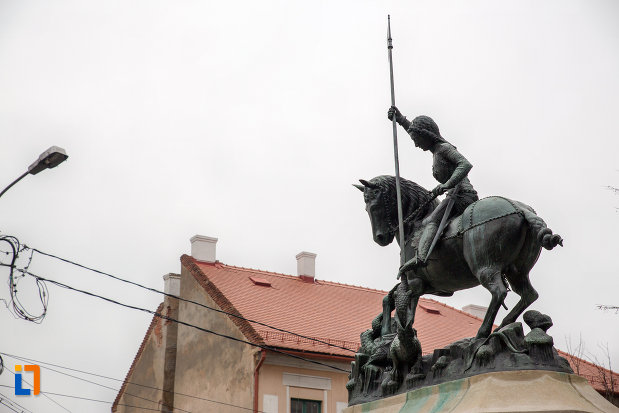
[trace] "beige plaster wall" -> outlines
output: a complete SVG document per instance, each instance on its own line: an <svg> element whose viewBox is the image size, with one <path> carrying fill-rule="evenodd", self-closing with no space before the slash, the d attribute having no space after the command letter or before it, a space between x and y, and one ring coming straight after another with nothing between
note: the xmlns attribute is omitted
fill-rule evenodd
<svg viewBox="0 0 619 413"><path fill-rule="evenodd" d="M147 339L143 350L140 356L137 360L132 374L128 378L128 382L140 384L161 389L163 384L163 364L164 360L166 323L162 319L157 318L151 333ZM127 384L124 392L119 400L116 413L143 412L148 410L136 408L137 407L142 407L150 409L160 409L161 405L162 391L131 384Z"/></svg>
<svg viewBox="0 0 619 413"><path fill-rule="evenodd" d="M287 403L289 398L298 398L323 401L322 408L322 413L337 413L338 401L341 409L342 403L347 403L348 397L347 391L345 385L348 380L347 374L343 373L307 368L302 368L287 366L274 365L265 363L260 369L259 380L259 410L269 413L276 413L269 410L264 404L265 399L264 395L273 395L277 396L277 413L287 413ZM328 378L331 379L331 390L326 390L292 386L288 386L288 392L283 382L284 373L298 374L308 376ZM324 403L325 393L326 392L327 404Z"/></svg>
<svg viewBox="0 0 619 413"><path fill-rule="evenodd" d="M196 412L204 412L239 413L239 408L180 395L186 394L252 409L253 405L253 376L255 363L254 354L260 350L247 344L237 342L200 331L181 324L178 329L174 407ZM247 340L227 315L208 310L187 302L180 302L179 307L179 320L240 339ZM181 297L198 302L215 308L219 308L184 266L181 273Z"/></svg>

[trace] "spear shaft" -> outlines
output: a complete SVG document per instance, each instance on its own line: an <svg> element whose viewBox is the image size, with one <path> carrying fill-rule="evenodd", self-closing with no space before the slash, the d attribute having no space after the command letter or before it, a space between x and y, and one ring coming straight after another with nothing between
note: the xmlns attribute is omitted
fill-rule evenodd
<svg viewBox="0 0 619 413"><path fill-rule="evenodd" d="M406 262L405 251L404 231L403 224L403 217L401 197L398 148L397 133L397 127L395 115L394 114L392 121L394 151L396 182L396 195L397 203L398 221L400 253L400 265L402 265ZM395 107L394 77L393 72L393 64L392 51L393 47L392 42L390 24L390 15L388 15L388 51L390 71L391 101L391 105Z"/></svg>

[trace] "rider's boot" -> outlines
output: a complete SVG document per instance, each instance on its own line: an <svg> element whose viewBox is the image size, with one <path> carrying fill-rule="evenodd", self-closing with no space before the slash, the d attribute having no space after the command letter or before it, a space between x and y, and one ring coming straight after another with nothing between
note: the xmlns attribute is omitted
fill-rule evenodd
<svg viewBox="0 0 619 413"><path fill-rule="evenodd" d="M425 266L428 257L428 253L433 240L438 230L438 224L433 222L426 224L420 239L417 251L417 267Z"/></svg>
<svg viewBox="0 0 619 413"><path fill-rule="evenodd" d="M426 265L427 256L432 242L438 230L438 224L431 222L426 224L422 233L418 246L416 255L409 261L404 264L400 270L401 273L406 271L413 270Z"/></svg>

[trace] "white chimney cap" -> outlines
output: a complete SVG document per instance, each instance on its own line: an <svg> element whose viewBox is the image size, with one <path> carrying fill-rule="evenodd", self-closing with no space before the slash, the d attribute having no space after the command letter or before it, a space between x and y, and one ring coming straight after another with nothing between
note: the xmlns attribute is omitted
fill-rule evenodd
<svg viewBox="0 0 619 413"><path fill-rule="evenodd" d="M470 304L463 307L462 306L462 311L466 312L472 315L482 319L484 318L486 313L488 309L488 307L472 304Z"/></svg>
<svg viewBox="0 0 619 413"><path fill-rule="evenodd" d="M172 273L163 275L164 285L164 293L179 296L180 294L180 275Z"/></svg>
<svg viewBox="0 0 619 413"><path fill-rule="evenodd" d="M219 239L211 237L200 235L195 235L190 239L191 245L191 256L197 260L201 261L210 262L216 262L216 244Z"/></svg>
<svg viewBox="0 0 619 413"><path fill-rule="evenodd" d="M302 251L296 255L297 263L297 272L299 276L307 281L313 282L315 275L315 259L318 254Z"/></svg>

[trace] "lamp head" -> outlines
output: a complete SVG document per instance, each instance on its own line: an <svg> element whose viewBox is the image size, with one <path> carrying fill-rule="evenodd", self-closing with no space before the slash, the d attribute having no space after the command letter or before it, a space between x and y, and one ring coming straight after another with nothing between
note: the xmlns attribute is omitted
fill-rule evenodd
<svg viewBox="0 0 619 413"><path fill-rule="evenodd" d="M28 167L28 172L33 175L38 173L45 169L57 167L61 163L65 161L68 157L65 150L61 148L56 146L52 146L40 155L38 159Z"/></svg>

